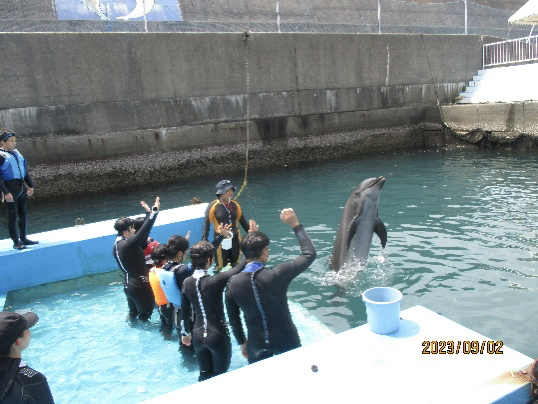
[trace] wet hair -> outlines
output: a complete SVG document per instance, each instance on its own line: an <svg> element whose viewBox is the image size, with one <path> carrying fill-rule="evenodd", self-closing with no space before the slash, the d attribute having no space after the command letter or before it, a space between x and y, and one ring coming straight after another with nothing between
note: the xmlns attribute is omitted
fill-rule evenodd
<svg viewBox="0 0 538 404"><path fill-rule="evenodd" d="M173 235L175 236L171 236L168 240L168 245L170 252L170 258L172 258L176 256L179 252L183 252L185 254L189 247L189 242L185 237L177 235Z"/></svg>
<svg viewBox="0 0 538 404"><path fill-rule="evenodd" d="M155 247L151 253L151 259L156 263L154 264L159 264L163 262L161 261L166 261L171 258L170 254L170 250L167 244L160 244Z"/></svg>
<svg viewBox="0 0 538 404"><path fill-rule="evenodd" d="M133 224L135 231L139 231L143 224L145 220L145 217L138 217L134 220Z"/></svg>
<svg viewBox="0 0 538 404"><path fill-rule="evenodd" d="M133 220L129 218L125 217L120 217L116 222L114 226L114 229L119 233L117 234L121 236L123 232L127 230L131 227L133 226Z"/></svg>
<svg viewBox="0 0 538 404"><path fill-rule="evenodd" d="M205 240L203 240L196 243L191 247L190 252L191 261L194 268L205 268L206 263L208 258L213 258L214 254L214 248L212 244Z"/></svg>
<svg viewBox="0 0 538 404"><path fill-rule="evenodd" d="M254 231L246 234L243 238L240 244L240 247L246 259L253 259L258 258L262 255L264 248L269 245L269 240L268 236L264 233L259 231Z"/></svg>
<svg viewBox="0 0 538 404"><path fill-rule="evenodd" d="M12 342L12 344L7 347L4 347L0 348L0 356L6 356L10 354L13 343L15 343L16 340ZM24 335L24 331L26 330L23 330L19 336L16 338L22 338Z"/></svg>

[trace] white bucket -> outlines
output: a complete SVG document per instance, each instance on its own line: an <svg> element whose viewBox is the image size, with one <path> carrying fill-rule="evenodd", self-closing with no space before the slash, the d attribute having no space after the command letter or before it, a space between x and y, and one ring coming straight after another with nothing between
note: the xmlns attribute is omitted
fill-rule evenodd
<svg viewBox="0 0 538 404"><path fill-rule="evenodd" d="M399 330L400 310L400 302L402 298L402 293L396 289L388 287L374 287L363 292L362 298L366 305L367 321L372 332L379 334L389 334Z"/></svg>

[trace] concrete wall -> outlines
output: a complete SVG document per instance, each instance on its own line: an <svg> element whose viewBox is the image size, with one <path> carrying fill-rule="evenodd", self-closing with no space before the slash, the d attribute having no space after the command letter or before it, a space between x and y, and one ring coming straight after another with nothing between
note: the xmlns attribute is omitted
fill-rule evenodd
<svg viewBox="0 0 538 404"><path fill-rule="evenodd" d="M267 141L361 129L388 128L422 123L424 116L424 107L436 105L437 95L443 104L450 102L480 67L481 46L485 38L479 36L331 34L252 34L246 42L242 34L145 33L65 33L45 34L11 33L1 35L0 84L4 91L0 101L0 125L9 127L21 135L20 148L33 164L112 158L141 153L184 150L212 145L232 145L245 141L248 105L252 140ZM394 112L401 108L407 109L403 115Z"/></svg>
<svg viewBox="0 0 538 404"><path fill-rule="evenodd" d="M471 145L486 148L535 152L538 148L538 102L515 102L513 103L500 103L453 105L442 107L444 119L450 129L448 134L449 142Z"/></svg>

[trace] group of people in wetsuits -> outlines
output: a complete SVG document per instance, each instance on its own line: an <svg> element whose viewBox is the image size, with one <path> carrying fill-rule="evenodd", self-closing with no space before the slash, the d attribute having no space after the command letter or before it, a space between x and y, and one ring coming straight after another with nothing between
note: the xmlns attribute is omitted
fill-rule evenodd
<svg viewBox="0 0 538 404"><path fill-rule="evenodd" d="M309 267L316 257L315 248L292 208L281 211L281 220L292 228L299 242L301 253L297 258L270 268L266 266L269 256L269 238L259 230L255 222L244 217L240 205L232 198L236 188L226 179L217 184L216 200L209 204L204 223L203 239L189 247L188 237L172 236L165 245L156 245L151 253L153 267L148 269L144 252L151 241L149 234L160 210L160 201L158 197L152 208L142 202L146 215L139 230L135 230L132 219L124 217L117 219L115 226L118 235L112 252L125 277L124 290L128 302L129 317L147 321L157 305L161 321L165 327L176 327L181 335L181 345L193 348L200 370L199 382L226 372L230 365L232 353L231 339L225 314L225 306L233 333L244 357L252 363L301 346L297 330L292 320L287 301L287 289L292 280ZM211 223L215 230L213 242L207 240ZM248 232L241 240L239 234L239 224ZM240 316L242 311L247 329L246 335ZM183 262L188 250L190 257L189 265ZM213 273L208 272L215 262ZM240 251L244 257L239 263Z"/></svg>

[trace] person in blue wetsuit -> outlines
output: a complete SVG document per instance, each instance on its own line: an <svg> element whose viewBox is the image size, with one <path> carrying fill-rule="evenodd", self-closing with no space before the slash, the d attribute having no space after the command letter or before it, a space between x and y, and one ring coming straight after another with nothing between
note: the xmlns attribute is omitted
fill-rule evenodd
<svg viewBox="0 0 538 404"><path fill-rule="evenodd" d="M225 272L219 272L212 276L207 273L212 264L215 253L215 246L203 240L191 246L190 253L194 274L184 281L182 292L182 343L189 345L193 344L200 371L199 382L226 372L230 366L231 358L231 341L224 312L223 293L228 280L233 276L243 270L246 264L245 260L232 269ZM189 321L191 304L196 314L196 319L193 327ZM255 222L251 220L250 225L251 230L256 228Z"/></svg>
<svg viewBox="0 0 538 404"><path fill-rule="evenodd" d="M112 250L113 255L117 262L120 269L125 277L124 290L127 299L129 311L129 318L133 319L137 318L143 321L148 321L154 309L155 303L154 297L151 286L149 282L149 271L146 264L143 247L147 241L148 236L154 224L159 212L160 206L160 199L157 197L152 209L143 201L141 203L142 207L149 213L144 223L138 232L135 231L132 218L122 217L117 220L114 227L118 234L118 236Z"/></svg>
<svg viewBox="0 0 538 404"><path fill-rule="evenodd" d="M23 315L11 312L0 312L0 403L6 404L25 403L54 404L54 400L46 377L41 373L27 366L22 360L22 351L29 346L31 339L31 328L38 322L38 316L34 313L28 312Z"/></svg>
<svg viewBox="0 0 538 404"><path fill-rule="evenodd" d="M189 242L187 238L179 235L174 235L169 238L167 243L170 253L170 260L164 265L160 274L160 285L168 301L171 305L171 309L169 313L169 320L176 328L179 332L181 301L181 289L184 279L192 274L192 271L189 264L183 263L185 257L189 246Z"/></svg>
<svg viewBox="0 0 538 404"><path fill-rule="evenodd" d="M187 264L183 262L186 256L189 245L189 232L186 237L175 235L170 237L168 241L168 246L170 251L171 257L170 261L164 265L160 275L160 284L168 300L174 306L171 315L173 323L180 333L179 325L181 320L181 313L182 301L181 292L184 280L191 276L194 271L191 263ZM230 225L218 225L213 244L216 249L225 237L229 235ZM193 323L194 319L192 316L189 323Z"/></svg>
<svg viewBox="0 0 538 404"><path fill-rule="evenodd" d="M28 171L27 162L16 148L16 134L6 129L0 129L0 190L6 203L8 214L8 228L10 237L13 241L13 248L21 250L26 248L27 245L31 245L38 244L38 241L32 241L27 238L27 198L33 195L34 191L34 185L31 177ZM17 223L19 228L20 236L17 233Z"/></svg>
<svg viewBox="0 0 538 404"><path fill-rule="evenodd" d="M308 268L316 258L316 251L308 235L292 209L284 209L281 213L281 220L292 228L299 242L301 250L301 255L293 260L282 263L273 268L267 268L266 263L269 256L269 238L263 233L258 231L249 233L244 237L241 243L241 249L248 263L243 271L230 279L226 291L226 305L228 316L235 338L240 345L242 354L252 363L290 350L301 346L300 338L291 317L287 299L287 290L292 280ZM245 336L240 317L240 309L243 313L248 332L248 340Z"/></svg>

